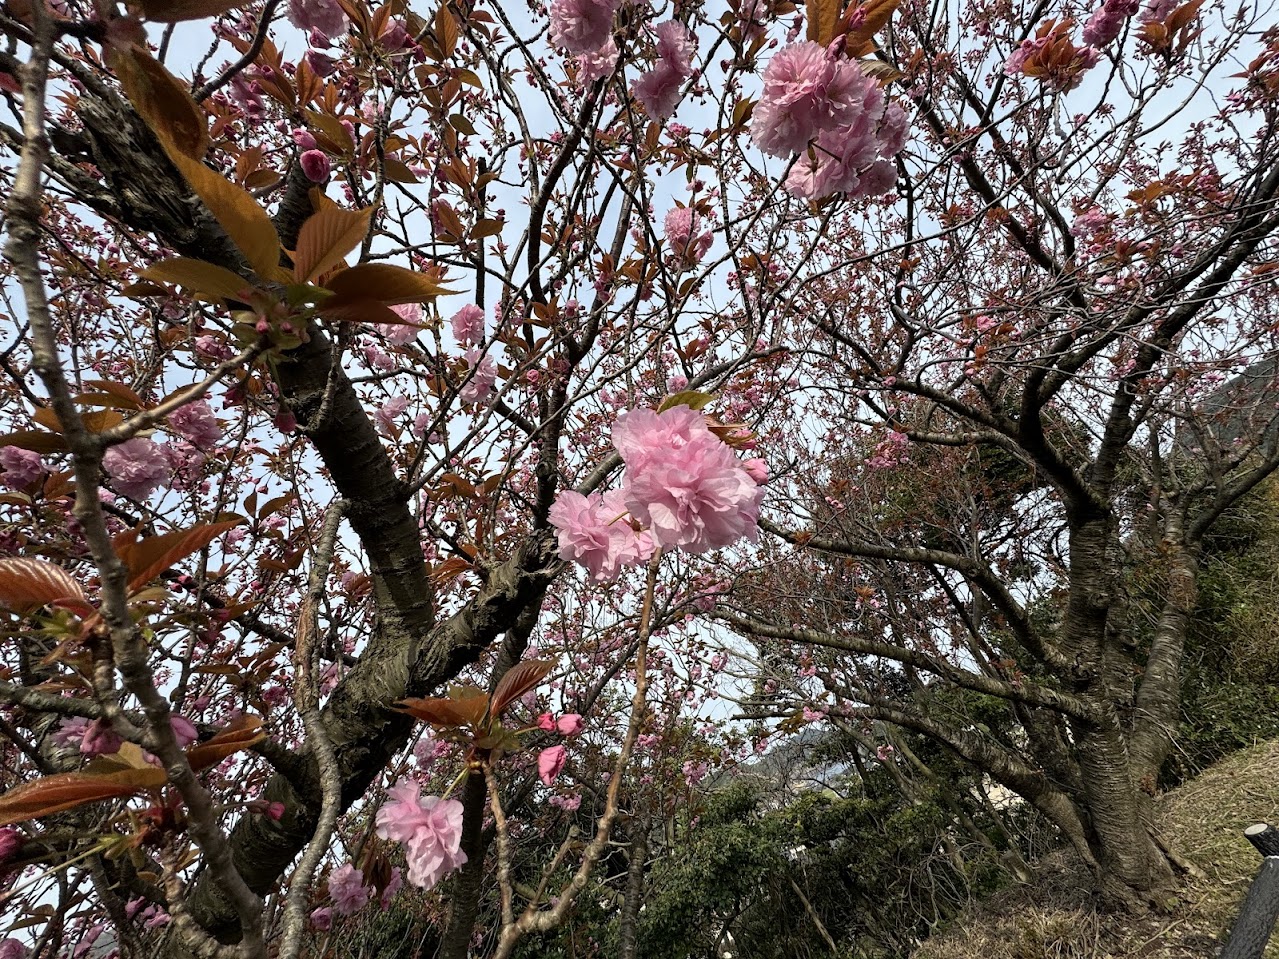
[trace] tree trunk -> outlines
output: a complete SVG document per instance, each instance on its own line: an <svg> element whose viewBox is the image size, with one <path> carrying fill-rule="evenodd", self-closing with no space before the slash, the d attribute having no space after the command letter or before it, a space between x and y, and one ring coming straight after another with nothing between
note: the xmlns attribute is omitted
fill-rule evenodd
<svg viewBox="0 0 1279 959"><path fill-rule="evenodd" d="M1160 902L1172 890L1174 883L1173 871L1165 856L1151 838L1145 813L1147 804L1134 782L1128 748L1117 722L1088 729L1076 728L1077 751L1083 782L1082 801L1088 818L1089 838L1102 872L1103 892L1125 900L1130 889L1140 900ZM1128 890L1113 888L1112 880L1117 880Z"/></svg>

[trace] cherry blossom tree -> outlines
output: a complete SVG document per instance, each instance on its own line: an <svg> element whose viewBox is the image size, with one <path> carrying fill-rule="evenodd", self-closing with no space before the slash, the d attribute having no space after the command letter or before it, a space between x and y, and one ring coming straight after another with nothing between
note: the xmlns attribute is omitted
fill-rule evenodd
<svg viewBox="0 0 1279 959"><path fill-rule="evenodd" d="M1273 258L1279 146L1273 135L1275 35L1262 10L1210 12L1200 5L1135 9L1107 3L1093 13L1079 38L1068 9L910 11L888 59L918 64L910 92L919 162L904 163L901 204L882 217L835 209L803 251L812 269L779 287L776 303L813 342L785 415L808 425L771 464L789 485L774 484L766 566L719 597L720 618L761 644L784 705L751 710L757 717L809 705L850 724L890 723L934 738L1025 799L1058 827L1109 890L1123 898L1163 898L1183 860L1154 833L1149 808L1180 717L1180 669L1205 539L1221 517L1276 470ZM1000 734L982 719L993 700L1013 728Z"/></svg>
<svg viewBox="0 0 1279 959"><path fill-rule="evenodd" d="M647 828L672 816L696 783L768 744L724 725L725 670L707 613L761 636L846 626L785 604L752 604L762 586L732 578L762 556L804 586L831 553L910 564L920 602L942 596L996 658L867 622L853 651L984 683L980 690L1059 716L1042 724L1072 749L1084 788L1069 796L1100 875L1138 891L1164 887L1167 869L1139 828L1143 771L1161 762L1197 542L1218 514L1272 469L1263 390L1212 395L1213 381L1266 356L1275 42L1260 12L1103 6L1077 40L1073 9L964 7L957 20L890 0L655 5L569 0L544 5L348 0L13 0L2 11L6 243L0 583L3 879L31 919L4 948L14 955L109 950L198 957L336 950L364 915L410 902L442 956L512 955L527 937L554 930L618 872L613 844L624 837L622 953L634 954ZM1123 631L1109 627L1115 557L1141 543L1159 547L1175 583L1148 655L1136 727L1122 718ZM900 521L889 487L911 481L917 445L941 449L933 475L961 474L974 450L999 449L1018 487L987 510L1001 531L992 547L943 495L914 490L931 545ZM840 721L883 719L934 731L877 692L839 679ZM1060 628L1036 624L1038 594L1066 594ZM1228 438L1206 413L1228 407L1248 424ZM1018 539L1044 567L1010 579Z"/></svg>

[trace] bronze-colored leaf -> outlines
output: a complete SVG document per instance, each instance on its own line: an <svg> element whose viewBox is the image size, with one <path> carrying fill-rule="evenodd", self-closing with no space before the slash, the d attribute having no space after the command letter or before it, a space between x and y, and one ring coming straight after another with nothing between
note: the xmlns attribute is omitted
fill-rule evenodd
<svg viewBox="0 0 1279 959"><path fill-rule="evenodd" d="M248 749L265 739L267 734L262 730L262 718L251 714L243 714L207 741L189 747L186 751L187 759L192 769L197 772L215 765L236 752Z"/></svg>
<svg viewBox="0 0 1279 959"><path fill-rule="evenodd" d="M214 17L243 5L247 0L138 0L141 7L144 18L152 21L170 23Z"/></svg>
<svg viewBox="0 0 1279 959"><path fill-rule="evenodd" d="M128 589L132 592L145 585L185 557L203 548L228 530L240 524L240 519L224 522L198 525L188 529L174 531L140 540L135 540L135 534L131 531L116 538L116 551L129 570Z"/></svg>
<svg viewBox="0 0 1279 959"><path fill-rule="evenodd" d="M247 292L252 288L251 284L230 270L214 264L186 257L174 257L154 264L140 271L139 275L157 282L181 286L190 291L215 300L243 300Z"/></svg>
<svg viewBox="0 0 1279 959"><path fill-rule="evenodd" d="M20 431L0 436L0 447L7 446L13 446L44 454L66 452L70 449L67 441L61 434L43 431Z"/></svg>
<svg viewBox="0 0 1279 959"><path fill-rule="evenodd" d="M833 39L841 11L841 0L806 0L807 16L807 39L825 46Z"/></svg>
<svg viewBox="0 0 1279 959"><path fill-rule="evenodd" d="M553 660L525 660L516 664L504 675L493 694L490 714L497 719L510 704L541 683L554 666Z"/></svg>
<svg viewBox="0 0 1279 959"><path fill-rule="evenodd" d="M345 257L362 243L368 233L374 207L368 207L359 211L346 210L333 203L326 203L302 224L298 237L297 248L293 255L295 280L299 282L310 282L344 261Z"/></svg>
<svg viewBox="0 0 1279 959"><path fill-rule="evenodd" d="M456 728L464 725L468 722L467 715L453 700L439 697L431 698L412 698L399 701L394 708L409 714L437 728Z"/></svg>
<svg viewBox="0 0 1279 959"><path fill-rule="evenodd" d="M271 219L250 193L205 165L202 161L210 143L203 114L180 82L144 50L136 46L125 49L113 49L111 60L122 86L135 108L155 133L166 153L192 188L260 276L275 280L279 254L279 240Z"/></svg>
<svg viewBox="0 0 1279 959"><path fill-rule="evenodd" d="M163 770L155 766L145 769L129 769L110 774L98 775L76 772L47 776L11 789L0 796L0 826L46 816L93 802L130 796L142 791L159 788L167 781Z"/></svg>
<svg viewBox="0 0 1279 959"><path fill-rule="evenodd" d="M388 305L427 302L442 294L454 292L429 275L389 264L364 263L343 271L329 279L326 286L336 296L325 305L325 310L347 301L372 300Z"/></svg>
<svg viewBox="0 0 1279 959"><path fill-rule="evenodd" d="M19 612L27 612L65 598L83 601L85 596L79 584L62 568L46 561L27 557L8 557L0 560L0 604Z"/></svg>

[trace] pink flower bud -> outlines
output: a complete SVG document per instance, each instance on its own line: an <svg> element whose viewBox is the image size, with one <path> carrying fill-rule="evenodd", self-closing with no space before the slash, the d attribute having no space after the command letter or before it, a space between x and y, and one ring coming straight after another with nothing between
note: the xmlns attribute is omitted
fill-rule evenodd
<svg viewBox="0 0 1279 959"><path fill-rule="evenodd" d="M556 722L555 727L561 735L568 736L574 736L580 733L584 728L585 724L583 719L580 714L573 713L562 715Z"/></svg>
<svg viewBox="0 0 1279 959"><path fill-rule="evenodd" d="M566 748L560 744L541 751L538 758L538 769L539 777L545 786L550 786L563 769L567 759Z"/></svg>
<svg viewBox="0 0 1279 959"><path fill-rule="evenodd" d="M304 173L310 181L318 183L325 181L330 175L330 161L326 154L316 149L312 149L301 153L300 162Z"/></svg>

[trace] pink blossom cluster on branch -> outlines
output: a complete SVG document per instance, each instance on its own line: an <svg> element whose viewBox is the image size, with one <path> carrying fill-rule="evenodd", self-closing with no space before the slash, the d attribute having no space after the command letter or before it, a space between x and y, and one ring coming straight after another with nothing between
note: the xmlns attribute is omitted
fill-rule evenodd
<svg viewBox="0 0 1279 959"><path fill-rule="evenodd" d="M467 862L467 855L460 847L463 812L462 804L456 800L432 796L420 797L420 786L406 779L387 790L391 799L379 809L376 818L377 833L381 838L394 840L405 844L408 880L411 884L426 889L434 887L444 876Z"/></svg>
<svg viewBox="0 0 1279 959"><path fill-rule="evenodd" d="M762 459L743 462L708 427L704 415L685 406L677 406L661 412L640 408L620 415L612 430L612 441L626 467L621 488L604 494L561 493L550 511L550 521L558 531L561 558L585 565L596 581L612 580L622 568L647 562L656 547L681 549L694 555L730 545L742 538L756 540L759 508L763 493L758 481L765 475Z"/></svg>
<svg viewBox="0 0 1279 959"><path fill-rule="evenodd" d="M880 84L865 73L859 63L813 41L788 44L773 57L763 75L764 92L753 113L752 139L766 153L784 158L799 153L784 186L791 194L813 200L839 194L870 196L886 193L896 183L896 170L889 159L903 148L908 127L907 115L897 103L888 103Z"/></svg>

